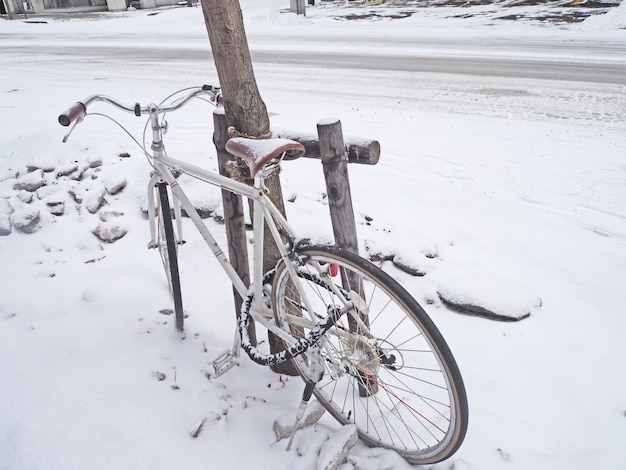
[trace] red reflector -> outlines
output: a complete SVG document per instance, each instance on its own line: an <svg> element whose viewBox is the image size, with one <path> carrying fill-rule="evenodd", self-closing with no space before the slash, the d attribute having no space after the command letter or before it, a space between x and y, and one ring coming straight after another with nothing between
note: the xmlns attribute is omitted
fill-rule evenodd
<svg viewBox="0 0 626 470"><path fill-rule="evenodd" d="M330 263L329 270L329 272L328 270L330 276L333 277L337 276L339 273L339 265L335 263Z"/></svg>

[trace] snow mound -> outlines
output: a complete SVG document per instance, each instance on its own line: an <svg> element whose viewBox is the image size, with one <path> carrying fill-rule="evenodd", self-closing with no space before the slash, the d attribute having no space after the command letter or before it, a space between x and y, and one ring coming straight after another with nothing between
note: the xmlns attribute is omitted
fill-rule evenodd
<svg viewBox="0 0 626 470"><path fill-rule="evenodd" d="M409 246L404 246L398 249L398 245L388 240L387 242L378 240L370 239L365 240L365 251L370 260L375 262L386 261L391 261L397 268L414 276L422 276L426 274L426 267L425 258L435 258L438 254L438 249L435 243L425 237L420 237L415 235L411 235L411 242Z"/></svg>
<svg viewBox="0 0 626 470"><path fill-rule="evenodd" d="M626 2L621 2L618 6L601 15L597 15L591 16L581 23L580 28L585 31L603 31L621 29L626 29Z"/></svg>
<svg viewBox="0 0 626 470"><path fill-rule="evenodd" d="M540 307L542 302L540 298L514 282L500 277L485 275L473 275L455 278L441 284L438 290L439 297L447 305L461 312L502 321L518 321L530 316L532 309Z"/></svg>
<svg viewBox="0 0 626 470"><path fill-rule="evenodd" d="M320 451L317 468L319 470L336 470L345 460L350 450L356 443L358 439L358 434L356 425L350 424L344 426L332 436L329 440L325 442Z"/></svg>

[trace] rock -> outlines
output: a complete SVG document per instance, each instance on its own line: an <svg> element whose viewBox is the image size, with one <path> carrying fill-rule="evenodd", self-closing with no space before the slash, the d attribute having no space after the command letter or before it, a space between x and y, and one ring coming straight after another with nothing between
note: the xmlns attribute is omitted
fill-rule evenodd
<svg viewBox="0 0 626 470"><path fill-rule="evenodd" d="M0 236L4 236L8 235L12 232L11 215L13 213L13 209L10 204L8 200L4 199L0 199Z"/></svg>
<svg viewBox="0 0 626 470"><path fill-rule="evenodd" d="M81 167L79 166L76 171L75 171L69 175L68 175L71 180L78 181L82 181L84 173L90 168L88 167Z"/></svg>
<svg viewBox="0 0 626 470"><path fill-rule="evenodd" d="M38 198L44 201L50 210L51 214L56 215L63 215L64 213L66 194L64 190L59 188L57 184L52 186L46 186L39 189L36 193Z"/></svg>
<svg viewBox="0 0 626 470"><path fill-rule="evenodd" d="M104 182L105 188L108 193L112 195L117 194L125 188L127 184L127 179L122 175L112 177L107 177Z"/></svg>
<svg viewBox="0 0 626 470"><path fill-rule="evenodd" d="M204 416L197 422L192 426L189 432L191 437L197 438L204 426L208 424L217 422L221 420L221 416L214 412L210 412Z"/></svg>
<svg viewBox="0 0 626 470"><path fill-rule="evenodd" d="M74 187L70 189L69 188L68 192L72 198L77 204L81 204L83 200L83 194L78 188Z"/></svg>
<svg viewBox="0 0 626 470"><path fill-rule="evenodd" d="M96 179L97 177L91 170L98 167L102 166L102 160L95 157L87 161L77 164L77 170L71 173L69 176L72 180L81 181L87 176L91 175L91 179Z"/></svg>
<svg viewBox="0 0 626 470"><path fill-rule="evenodd" d="M122 217L125 214L121 211L113 210L104 210L100 212L99 216L101 221L104 222L108 222L116 218Z"/></svg>
<svg viewBox="0 0 626 470"><path fill-rule="evenodd" d="M393 246L385 246L371 240L365 240L365 247L371 261L376 262L390 261L399 269L413 276L424 276L426 271L423 265L423 259L425 255L428 258L436 256L436 245L425 248L426 244L416 247L417 256L416 254L399 253L397 248Z"/></svg>
<svg viewBox="0 0 626 470"><path fill-rule="evenodd" d="M40 169L47 173L54 171L59 162L56 158L52 157L36 157L29 162L26 167L28 172L33 172Z"/></svg>
<svg viewBox="0 0 626 470"><path fill-rule="evenodd" d="M39 169L18 178L14 186L14 190L23 190L33 192L45 185L46 183L43 170Z"/></svg>
<svg viewBox="0 0 626 470"><path fill-rule="evenodd" d="M423 276L426 274L426 270L420 264L416 259L412 259L408 257L401 255L394 255L392 261L392 263L399 269L413 276Z"/></svg>
<svg viewBox="0 0 626 470"><path fill-rule="evenodd" d="M296 452L300 457L309 456L318 456L323 445L330 437L330 433L321 427L317 427L302 431L303 435L297 436L296 442L297 440Z"/></svg>
<svg viewBox="0 0 626 470"><path fill-rule="evenodd" d="M0 175L0 182L6 181L11 179L15 179L19 177L19 171L10 169L8 169L8 172L2 175Z"/></svg>
<svg viewBox="0 0 626 470"><path fill-rule="evenodd" d="M64 201L59 201L55 202L54 201L50 202L45 203L49 208L52 215L60 216L64 214Z"/></svg>
<svg viewBox="0 0 626 470"><path fill-rule="evenodd" d="M194 208L198 214L202 219L206 219L214 215L214 211L210 208L204 207L200 205L196 205ZM189 215L185 209L181 207L181 215L184 217L189 217ZM173 213L173 208L172 211Z"/></svg>
<svg viewBox="0 0 626 470"><path fill-rule="evenodd" d="M24 233L33 233L39 229L40 215L40 211L36 209L26 206L16 210L11 216L11 221L14 227Z"/></svg>
<svg viewBox="0 0 626 470"><path fill-rule="evenodd" d="M354 446L358 440L358 432L355 424L345 425L324 443L320 451L317 466L317 470L336 470L345 460L349 452Z"/></svg>
<svg viewBox="0 0 626 470"><path fill-rule="evenodd" d="M106 191L104 187L95 187L87 191L85 196L84 203L86 208L91 214L95 214L100 208L104 203L104 198Z"/></svg>
<svg viewBox="0 0 626 470"><path fill-rule="evenodd" d="M67 164L61 166L56 169L56 174L57 178L61 177L68 176L78 170L78 164L74 162L75 163L71 163Z"/></svg>
<svg viewBox="0 0 626 470"><path fill-rule="evenodd" d="M532 309L540 307L542 302L540 298L523 287L499 276L477 275L456 278L439 285L438 294L443 303L455 310L464 313L501 321L518 321L530 316Z"/></svg>
<svg viewBox="0 0 626 470"><path fill-rule="evenodd" d="M88 167L91 168L96 168L102 166L102 159L98 157L90 157L87 161Z"/></svg>
<svg viewBox="0 0 626 470"><path fill-rule="evenodd" d="M428 237L417 235L412 235L409 244L400 245L391 240L379 240L365 239L365 248L372 260L375 261L393 260L394 256L400 256L403 258L410 256L412 260L418 256L424 256L427 258L436 258L438 255L438 248L436 243Z"/></svg>
<svg viewBox="0 0 626 470"><path fill-rule="evenodd" d="M56 185L52 186L44 186L38 189L37 189L35 193L38 199L42 200L50 197L54 197L60 200L63 198L57 195L63 191Z"/></svg>
<svg viewBox="0 0 626 470"><path fill-rule="evenodd" d="M287 413L274 420L273 429L278 440L280 440L291 436L297 415L295 413ZM308 405L303 416L298 425L298 430L316 423L321 418L325 411L325 409L318 400L313 400Z"/></svg>
<svg viewBox="0 0 626 470"><path fill-rule="evenodd" d="M376 447L369 450L363 453L352 453L347 456L345 463L351 465L350 469L371 469L416 470L420 469L427 470L453 470L445 464L430 466L418 466L414 467L409 464L396 452L392 450Z"/></svg>
<svg viewBox="0 0 626 470"><path fill-rule="evenodd" d="M109 243L113 243L121 238L126 235L127 229L117 224L110 222L102 222L93 230L93 234L99 239L104 242Z"/></svg>
<svg viewBox="0 0 626 470"><path fill-rule="evenodd" d="M34 192L24 191L26 190L21 190L16 193L18 199L22 202L28 204L32 202L34 196Z"/></svg>

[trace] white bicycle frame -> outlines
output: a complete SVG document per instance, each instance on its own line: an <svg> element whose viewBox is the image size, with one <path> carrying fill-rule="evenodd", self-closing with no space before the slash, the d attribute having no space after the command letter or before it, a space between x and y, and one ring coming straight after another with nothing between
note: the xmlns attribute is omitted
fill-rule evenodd
<svg viewBox="0 0 626 470"><path fill-rule="evenodd" d="M289 451L308 403L318 384L323 388L332 383L324 380L324 375L333 381L346 377L342 385L329 387L333 396L337 387L344 402L353 401L347 407L331 396L317 395L322 403L341 422L355 422L364 441L395 449L409 461L434 458L456 450L466 433L465 391L452 356L436 329L420 319L421 307L397 286L364 264L339 250L313 246L307 251L307 242L299 237L267 195L263 180L278 162L272 161L256 175L252 187L220 174L168 156L162 140L166 128L165 113L178 109L194 97L207 92L215 104L219 89L204 86L169 105L128 106L103 95L93 95L82 102L77 102L59 116L59 123L66 127L73 123L63 141L87 114L87 104L96 101L105 101L137 116L148 114L153 135L150 149L141 146L154 171L148 185L148 209L152 246L157 247L155 186L165 201L165 185L170 187L179 238L182 234L181 208L185 211L226 274L238 295L244 300L240 320L236 322L233 347L213 360L214 377L221 376L233 367L243 347L253 361L267 365L293 358L306 351L306 355L296 360L296 366L305 381L305 387L287 447ZM176 178L181 173L253 201L253 221L254 241L250 287L242 280ZM246 322L251 318L283 340L287 347L285 351L267 355L256 350L246 335ZM379 310L372 323L391 305L399 307L400 321L384 337L376 338L369 330L369 302ZM281 256L273 281L276 291L267 292L264 283L264 231L266 224ZM406 350L412 353L427 353L425 363L405 367L443 375L444 380L416 377L404 370L403 346L417 338L420 342ZM388 340L407 318L413 320L418 331L410 338L398 337L399 342ZM399 385L393 385L377 378L379 370L400 373ZM371 409L378 414L374 419L370 418L370 401L356 400L357 386L360 399L381 395L372 402ZM290 325L310 330L306 335L292 335ZM371 281L374 290L363 299L365 280ZM429 410L425 415L412 406L413 398ZM171 227L167 219L168 256L172 250ZM401 376L419 382L414 393ZM424 385L436 388L433 396L422 395ZM381 302L373 297L377 289L388 297ZM413 428L418 425L428 433L423 439ZM177 315L181 313L178 292L174 301ZM413 397L405 399L393 392L394 388ZM338 323L343 315L350 316L349 323ZM167 209L159 208L165 217L171 217ZM387 416L398 420L398 430ZM446 390L448 401L438 396ZM439 366L430 366L432 355ZM293 306L301 316L288 312ZM416 450L409 449L406 442L415 444ZM331 335L339 339L338 345L330 339ZM334 264L344 265L337 273ZM375 423L382 418L381 425Z"/></svg>
<svg viewBox="0 0 626 470"><path fill-rule="evenodd" d="M152 145L152 162L155 173L148 184L148 209L151 228L152 241L154 245L156 236L155 219L154 185L161 179L169 186L174 197L174 204L176 216L180 222L180 206L184 209L211 251L229 278L241 298L245 299L250 289L246 286L209 230L174 175L172 169L231 192L253 200L254 208L253 231L254 243L252 273L253 304L250 313L253 320L259 323L282 339L290 346L296 343L296 339L275 324L273 311L263 303L263 278L264 224L266 223L293 280L298 280L298 276L289 258L289 251L282 238L278 226L282 228L283 233L294 240L298 239L295 232L267 195L263 184L267 173L272 169L262 169L256 176L252 187L219 174L168 156L161 140L155 139ZM309 301L296 281L297 288L300 292L302 302L309 315L309 319L293 315L288 316L289 324L311 329L319 320L314 315ZM239 357L241 346L241 338L236 328L234 342L229 352L232 357ZM356 305L344 297L337 287L331 284L330 288L341 298L347 311ZM153 122L153 131L160 133L161 126ZM345 332L333 329L336 334L343 336ZM178 221L178 230L183 229Z"/></svg>
<svg viewBox="0 0 626 470"><path fill-rule="evenodd" d="M201 87L194 91L174 104L159 106L153 103L143 107L138 104L132 107L104 95L92 95L83 102L76 103L58 118L64 127L74 122L63 139L65 142L77 124L85 117L88 103L103 101L139 116L145 113L149 114L152 136L151 153L144 148L145 153L155 171L148 185L148 208L151 236L150 246L156 246L155 207L154 188L157 183L164 182L169 186L173 196L173 204L179 237L182 232L181 206L188 215L242 299L248 297L252 288L253 303L249 313L252 318L284 341L289 347L298 342L293 336L275 324L273 311L265 305L263 293L263 276L264 228L266 223L293 282L300 295L300 301L310 318L287 314L286 319L289 324L311 329L319 322L298 278L295 267L290 260L291 250L283 241L283 234L293 242L299 241L295 232L265 192L264 181L268 173L277 162L272 162L256 174L252 187L217 173L168 156L163 143L163 134L167 127L158 120L161 115L180 108L193 98L206 92L216 99L218 89ZM209 230L175 177L173 172L185 174L253 201L254 213L253 225L254 243L251 288L246 286ZM347 296L332 281L326 285L343 303L342 313L349 313L365 332L367 328L356 311L366 313L367 309L357 293L351 293ZM232 358L240 357L241 339L238 328L235 328L235 337L232 348L215 360L214 364L220 360L228 364L222 373L232 367ZM349 333L334 327L328 331L339 336L345 336ZM338 370L340 365L334 364Z"/></svg>

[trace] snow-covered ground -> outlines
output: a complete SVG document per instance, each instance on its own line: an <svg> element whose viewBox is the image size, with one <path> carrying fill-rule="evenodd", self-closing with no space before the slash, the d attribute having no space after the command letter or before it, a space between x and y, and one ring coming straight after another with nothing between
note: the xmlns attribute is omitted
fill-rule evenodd
<svg viewBox="0 0 626 470"><path fill-rule="evenodd" d="M449 342L465 380L470 406L470 425L465 443L454 457L432 469L618 469L626 466L626 291L626 86L620 84L299 66L289 67L263 62L254 67L275 128L314 133L317 121L330 116L340 117L346 135L379 139L383 154L377 167L349 167L361 247L397 254L427 271L424 277L414 278L386 263L385 267L424 305ZM159 100L178 88L217 81L210 59L203 63L102 60L77 55L82 40L135 50L162 37L162 47L206 48L208 43L200 8L181 8L79 17L37 17L42 22L0 21L0 48L25 52L0 54L0 228L11 232L0 237L0 469L101 469L230 468L315 469L323 441L339 428L330 417L298 433L290 453L271 431L275 419L298 408L302 381L277 375L242 358L239 366L220 379L207 379L211 359L231 343L234 325L231 289L190 226L180 255L187 314L185 340L177 334L171 318L158 312L171 306L158 254L145 248L150 234L143 212L148 169L137 147L109 121L90 116L63 145L56 116L75 101L93 93L105 93L128 102ZM554 43L545 58L624 63L619 51L626 42L626 4L579 23L496 20L503 10L489 5L425 8L405 19L342 20L339 5L308 7L306 17L281 12L287 0L241 1L251 48L254 52L336 48L355 54L384 49L394 56L412 53L401 40L433 43L427 54L531 56L537 44ZM331 238L321 167L316 160L285 162L282 177L289 218L301 233L324 239ZM214 167L210 107L200 102L171 117L167 142L169 150ZM469 297L499 310L529 309L529 318L506 324L455 313L440 303L438 290ZM356 445L342 469L410 468L393 452ZM100 242L92 232L97 226L123 228L127 235L112 244ZM219 214L219 190L195 186L192 192ZM43 43L69 47L67 56L32 53ZM143 126L132 117L114 115L138 135ZM606 44L605 55L591 57L584 44ZM206 416L206 424L195 440L188 432ZM466 45L471 40L501 47L478 50ZM564 58L558 52L575 43ZM100 194L107 203L97 209Z"/></svg>

